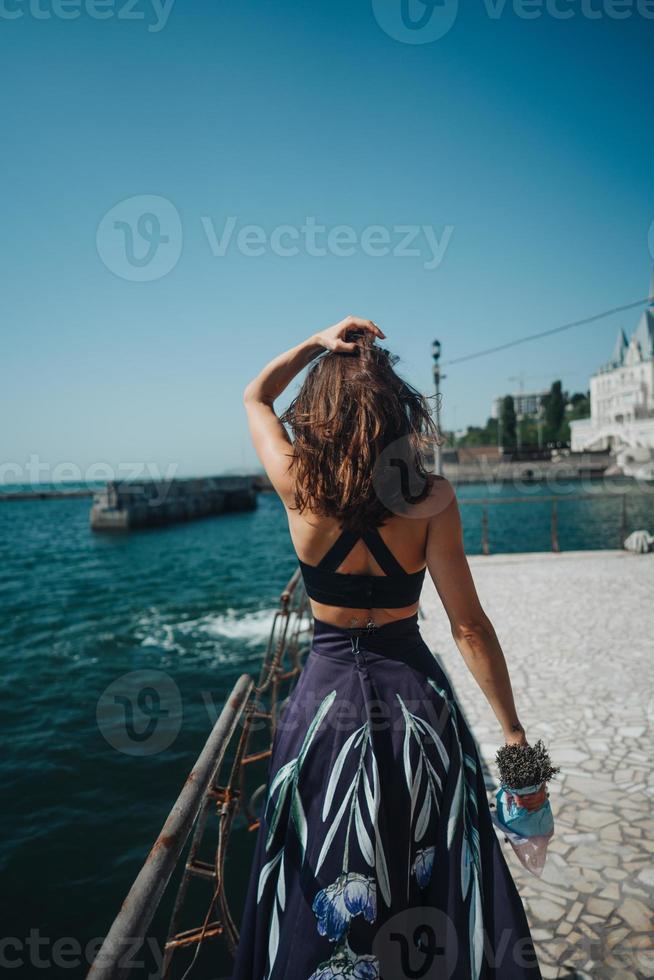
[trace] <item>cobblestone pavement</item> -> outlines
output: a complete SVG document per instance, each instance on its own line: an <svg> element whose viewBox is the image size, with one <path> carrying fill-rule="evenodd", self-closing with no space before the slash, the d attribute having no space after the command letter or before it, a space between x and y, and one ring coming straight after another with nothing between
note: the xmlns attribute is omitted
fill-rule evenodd
<svg viewBox="0 0 654 980"><path fill-rule="evenodd" d="M544 978L585 977L630 980L654 977L652 918L654 873L652 730L654 719L653 661L654 649L654 556L613 551L474 556L469 559L480 599L498 634L509 668L518 714L531 743L541 737L561 771L548 785L556 826L541 879L524 869L499 831L504 853L524 901ZM421 631L447 671L486 765L488 789L497 789L495 753L504 740L494 715L453 643L448 622L435 590L427 582L423 594Z"/></svg>

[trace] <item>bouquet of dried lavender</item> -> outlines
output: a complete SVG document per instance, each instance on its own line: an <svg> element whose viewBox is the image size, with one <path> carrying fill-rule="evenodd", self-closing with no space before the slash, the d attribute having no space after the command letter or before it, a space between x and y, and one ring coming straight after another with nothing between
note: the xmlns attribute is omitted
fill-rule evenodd
<svg viewBox="0 0 654 980"><path fill-rule="evenodd" d="M497 751L495 760L498 768L501 784L510 789L523 789L534 784L540 785L552 778L560 771L560 767L553 767L547 750L540 739L533 745L506 744Z"/></svg>
<svg viewBox="0 0 654 980"><path fill-rule="evenodd" d="M544 867L548 844L553 834L554 824L552 811L548 798L535 810L519 804L520 797L537 793L561 768L553 766L549 754L542 741L538 740L534 745L504 745L497 751L495 759L502 785L496 794L496 809L492 816L493 821L504 833L522 864L533 874L540 876Z"/></svg>

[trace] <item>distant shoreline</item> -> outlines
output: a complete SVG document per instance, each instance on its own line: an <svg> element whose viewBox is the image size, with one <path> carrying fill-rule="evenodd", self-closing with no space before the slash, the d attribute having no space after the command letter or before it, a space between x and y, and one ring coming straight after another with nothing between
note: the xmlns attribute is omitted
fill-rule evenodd
<svg viewBox="0 0 654 980"><path fill-rule="evenodd" d="M478 470L474 472L451 472L456 468L450 464L444 467L445 476L450 479L454 486L475 485L505 485L517 482L530 485L547 483L553 476L570 481L588 481L593 484L604 482L631 485L643 484L635 477L623 474L595 471L576 473L552 466L545 468L528 470L525 464L514 464L482 474ZM90 498L103 489L104 485L93 488L83 487L9 490L4 492L0 487L0 501L15 501L84 498ZM257 477L255 484L255 490L260 493L275 493L274 488L265 478Z"/></svg>

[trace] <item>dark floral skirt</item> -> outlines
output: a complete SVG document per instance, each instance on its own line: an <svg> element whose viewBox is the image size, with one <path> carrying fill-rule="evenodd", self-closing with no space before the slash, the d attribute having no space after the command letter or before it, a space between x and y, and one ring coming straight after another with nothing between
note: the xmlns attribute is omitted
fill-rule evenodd
<svg viewBox="0 0 654 980"><path fill-rule="evenodd" d="M417 615L368 631L354 631L315 620L313 643L302 674L283 711L273 744L264 816L259 830L241 927L241 937L232 980L403 980L407 978L537 980L541 978L524 908L493 827L478 750L443 669L421 637Z"/></svg>

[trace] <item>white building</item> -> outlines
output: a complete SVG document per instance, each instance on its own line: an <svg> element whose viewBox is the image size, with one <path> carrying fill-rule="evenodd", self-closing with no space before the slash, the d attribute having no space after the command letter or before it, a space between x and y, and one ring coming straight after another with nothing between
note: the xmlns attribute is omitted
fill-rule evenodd
<svg viewBox="0 0 654 980"><path fill-rule="evenodd" d="M571 450L579 452L611 449L626 473L654 459L654 302L643 313L636 329L628 342L623 329L619 332L611 359L590 378L591 418L571 422Z"/></svg>

